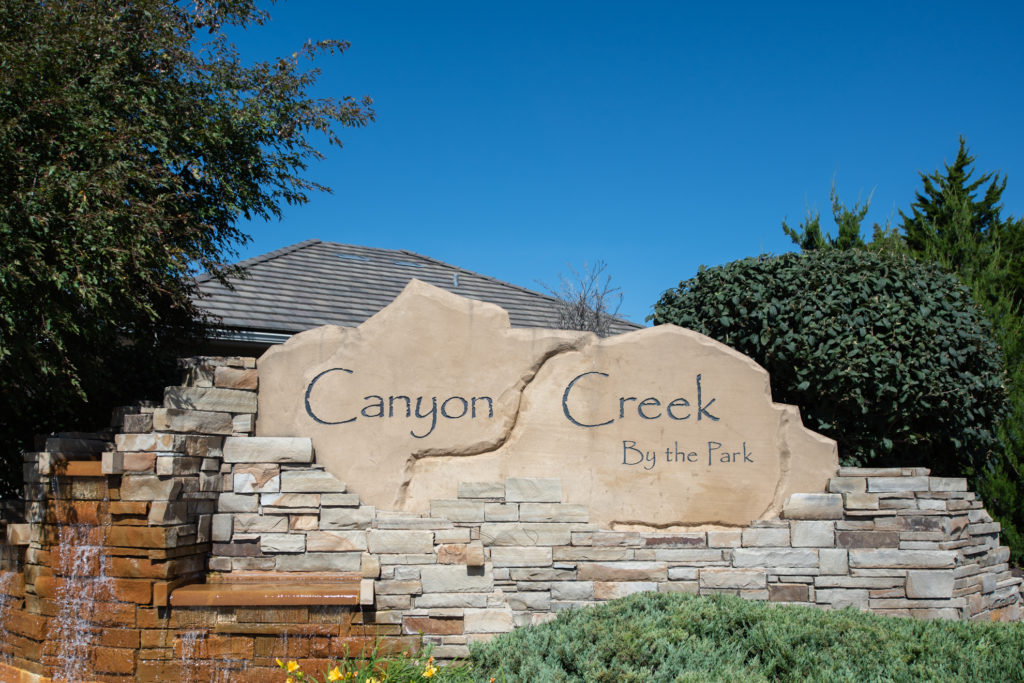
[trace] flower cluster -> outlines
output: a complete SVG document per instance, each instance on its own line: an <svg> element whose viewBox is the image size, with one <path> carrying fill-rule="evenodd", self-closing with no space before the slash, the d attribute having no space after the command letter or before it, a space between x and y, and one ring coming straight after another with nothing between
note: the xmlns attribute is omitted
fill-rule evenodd
<svg viewBox="0 0 1024 683"><path fill-rule="evenodd" d="M339 681L351 681L355 683L406 683L429 680L469 680L468 671L461 667L447 667L444 675L432 656L423 658L427 653L411 657L408 652L403 652L401 656L388 659L378 659L374 654L367 660L358 660L344 659L327 669L323 679L324 683L335 683ZM287 673L285 683L321 683L317 678L302 671L301 666L296 660L284 661L278 657L276 665Z"/></svg>

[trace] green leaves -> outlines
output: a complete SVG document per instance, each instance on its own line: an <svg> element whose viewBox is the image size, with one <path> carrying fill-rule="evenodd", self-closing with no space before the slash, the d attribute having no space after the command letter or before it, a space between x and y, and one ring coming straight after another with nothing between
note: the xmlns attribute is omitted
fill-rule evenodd
<svg viewBox="0 0 1024 683"><path fill-rule="evenodd" d="M932 467L938 473L958 473L983 466L998 448L995 429L1006 408L1000 350L992 339L990 326L974 305L970 294L955 278L909 258L861 250L824 249L772 258L748 259L701 271L696 277L665 293L655 306L654 323L672 323L698 330L754 358L770 372L774 399L799 406L806 426L838 440L841 458L850 465L873 462ZM739 301L747 312L738 314Z"/></svg>
<svg viewBox="0 0 1024 683"><path fill-rule="evenodd" d="M135 400L154 378L148 367L180 353L200 331L192 277L203 270L222 276L222 264L247 237L237 228L238 217L279 216L282 204L306 202L308 192L324 188L303 176L308 161L322 156L308 139L313 130L327 133L329 143L340 145L337 128L363 126L375 117L369 98L315 99L307 95L317 73L300 69L296 58L244 66L220 28L262 22L267 16L250 0L192 4L161 0L55 0L7 0L0 4L0 237L0 440L9 446L13 434L22 437L109 409L112 400ZM324 41L301 47L302 57L345 50L344 42Z"/></svg>

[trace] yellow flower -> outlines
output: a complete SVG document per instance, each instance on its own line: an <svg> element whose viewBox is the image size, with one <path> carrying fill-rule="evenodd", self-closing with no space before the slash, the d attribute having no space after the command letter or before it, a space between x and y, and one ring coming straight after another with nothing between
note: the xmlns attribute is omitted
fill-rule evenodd
<svg viewBox="0 0 1024 683"><path fill-rule="evenodd" d="M336 666L330 670L327 675L327 680L333 682L343 678L347 678L347 676L343 676L337 666Z"/></svg>
<svg viewBox="0 0 1024 683"><path fill-rule="evenodd" d="M287 677L286 679L286 683L294 683L294 679L290 678L292 677Z"/></svg>
<svg viewBox="0 0 1024 683"><path fill-rule="evenodd" d="M430 678L434 676L437 671L437 667L432 665L428 665L422 674L423 678Z"/></svg>
<svg viewBox="0 0 1024 683"><path fill-rule="evenodd" d="M297 661L293 660L289 660L287 664L287 672L292 673L299 669L299 665Z"/></svg>
<svg viewBox="0 0 1024 683"><path fill-rule="evenodd" d="M372 678L367 679L366 683L381 683L381 681L375 677L370 677Z"/></svg>

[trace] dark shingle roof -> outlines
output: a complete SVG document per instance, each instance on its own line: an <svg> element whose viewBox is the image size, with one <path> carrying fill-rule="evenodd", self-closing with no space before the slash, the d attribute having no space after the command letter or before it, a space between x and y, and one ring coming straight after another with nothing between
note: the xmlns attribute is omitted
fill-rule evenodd
<svg viewBox="0 0 1024 683"><path fill-rule="evenodd" d="M413 277L465 297L497 304L509 312L512 327L558 328L557 300L552 297L404 250L391 250L311 240L303 242L241 262L249 276L244 279L232 278L233 292L208 274L196 278L203 296L198 302L200 308L221 319L217 327L230 330L246 330L291 334L326 324L356 326L390 303ZM630 331L642 326L619 319L612 325L615 333Z"/></svg>

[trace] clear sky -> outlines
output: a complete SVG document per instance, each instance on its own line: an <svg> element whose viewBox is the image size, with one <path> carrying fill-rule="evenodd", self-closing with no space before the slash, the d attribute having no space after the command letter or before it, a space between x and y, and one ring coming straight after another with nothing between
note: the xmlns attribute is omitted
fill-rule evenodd
<svg viewBox="0 0 1024 683"><path fill-rule="evenodd" d="M981 171L996 170L1009 176L1003 212L1024 216L1024 2L697 3L685 2L465 2L294 0L270 6L271 22L238 35L235 41L246 57L265 58L290 54L307 39L339 38L353 44L345 55L320 59L319 96L371 95L378 121L363 130L343 130L344 149L324 148L328 159L309 168L309 177L334 188L334 194L316 194L306 206L286 207L282 222L244 224L254 241L239 253L247 258L309 238L413 251L535 290L586 262L602 260L624 295L622 315L641 323L662 292L695 275L699 266L793 249L779 225L784 218L795 225L811 207L829 216L829 189L834 177L847 204L873 196L867 224L899 218L920 186L919 171L930 172L955 158L958 135L964 135Z"/></svg>

